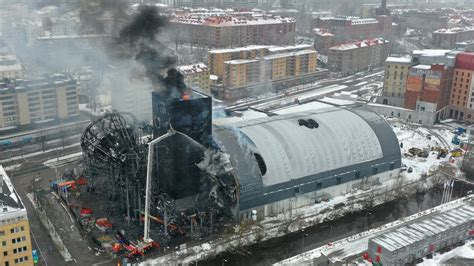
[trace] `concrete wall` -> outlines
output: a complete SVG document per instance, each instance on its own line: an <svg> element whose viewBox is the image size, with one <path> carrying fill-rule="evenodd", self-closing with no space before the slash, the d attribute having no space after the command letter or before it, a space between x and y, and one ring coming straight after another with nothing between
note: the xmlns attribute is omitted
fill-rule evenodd
<svg viewBox="0 0 474 266"><path fill-rule="evenodd" d="M399 169L393 169L395 170L388 171L375 175L329 187L307 193L297 194L294 197L261 206L253 209L257 210L257 215L258 219L263 219L264 217L273 216L293 210L297 208L314 204L317 201L331 198L351 192L354 188L367 189L374 185L386 182L397 177L399 173ZM247 219L251 219L251 210L246 210L245 212L241 212L241 217L243 220Z"/></svg>
<svg viewBox="0 0 474 266"><path fill-rule="evenodd" d="M417 104L418 110L412 110L393 106L378 104L368 104L368 107L373 111L380 115L392 117L396 117L402 120L409 122L417 123L427 127L432 127L436 120L436 104L418 101Z"/></svg>

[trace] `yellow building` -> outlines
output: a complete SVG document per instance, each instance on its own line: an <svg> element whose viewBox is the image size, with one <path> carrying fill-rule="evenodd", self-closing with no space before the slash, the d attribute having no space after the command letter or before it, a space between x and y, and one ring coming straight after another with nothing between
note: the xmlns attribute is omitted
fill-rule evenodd
<svg viewBox="0 0 474 266"><path fill-rule="evenodd" d="M187 65L177 66L177 70L184 75L186 85L191 88L195 89L205 94L210 95L210 84L211 86L210 73L209 68L203 63L198 63L191 65Z"/></svg>
<svg viewBox="0 0 474 266"><path fill-rule="evenodd" d="M15 55L0 55L0 79L8 78L9 79L16 79L21 78L23 74L23 70L21 65Z"/></svg>
<svg viewBox="0 0 474 266"><path fill-rule="evenodd" d="M78 114L78 86L77 81L70 77L59 74L44 78L31 80L14 80L10 82L5 82L0 84L0 128L12 127L25 125L36 122L43 122L55 119L64 119Z"/></svg>
<svg viewBox="0 0 474 266"><path fill-rule="evenodd" d="M388 57L385 62L385 70L384 81L381 100L383 104L394 106L403 107L404 103L406 89L408 78L409 68L413 65L411 57Z"/></svg>
<svg viewBox="0 0 474 266"><path fill-rule="evenodd" d="M0 166L0 195L2 196L0 200L0 266L29 265L33 265L31 238L30 237L30 229L26 210L19 196L15 190L9 178L1 165Z"/></svg>
<svg viewBox="0 0 474 266"><path fill-rule="evenodd" d="M278 81L279 80L296 78L303 75L317 72L317 52L314 50L302 50L302 51L273 54L255 59L238 59L225 62L225 71L223 79L223 84L229 88L238 87L268 82Z"/></svg>
<svg viewBox="0 0 474 266"><path fill-rule="evenodd" d="M263 57L268 55L299 51L309 49L315 49L310 45L303 45L285 46L255 45L230 49L225 49L211 50L208 55L208 65L210 70L210 74L220 77L218 78L222 80L226 70L225 62L235 60L244 59L249 60Z"/></svg>

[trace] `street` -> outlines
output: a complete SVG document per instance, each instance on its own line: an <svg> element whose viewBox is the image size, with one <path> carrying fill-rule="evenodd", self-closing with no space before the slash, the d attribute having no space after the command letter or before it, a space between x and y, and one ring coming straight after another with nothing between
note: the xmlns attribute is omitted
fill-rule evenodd
<svg viewBox="0 0 474 266"><path fill-rule="evenodd" d="M68 241L63 240L72 255L73 260L69 262L65 262L50 237L48 232L39 219L31 203L26 194L32 192L33 183L35 179L41 180L35 183L36 190L41 189L49 190L49 180L55 178L55 169L50 169L42 164L45 160L56 157L52 154L33 156L28 162L23 162L19 168L9 171L11 179L27 210L31 231L33 248L37 250L40 254L39 265L92 265L96 264L105 265L113 265L109 257L100 256L96 256L94 250L91 250L86 241L80 238L68 239ZM78 162L58 167L58 173L69 171L78 166ZM68 226L76 226L68 219L62 219L62 222L69 222ZM59 208L58 215L64 214L67 215L63 209ZM76 149L67 150L68 153L74 152ZM55 228L59 231L60 228L56 228L56 223Z"/></svg>

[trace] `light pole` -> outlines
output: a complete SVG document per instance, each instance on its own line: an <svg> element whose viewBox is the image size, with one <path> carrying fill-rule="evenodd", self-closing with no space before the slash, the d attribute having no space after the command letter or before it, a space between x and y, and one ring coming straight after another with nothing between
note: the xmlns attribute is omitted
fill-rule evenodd
<svg viewBox="0 0 474 266"><path fill-rule="evenodd" d="M373 214L370 212L366 212L365 219L366 227L365 225L367 231L368 229L369 231L368 219L368 215Z"/></svg>
<svg viewBox="0 0 474 266"><path fill-rule="evenodd" d="M225 262L227 262L227 259L222 259L221 264L223 266L225 265Z"/></svg>
<svg viewBox="0 0 474 266"><path fill-rule="evenodd" d="M301 253L305 252L304 251L304 243L305 237L307 237L310 235L306 233L304 233L304 229L301 230L302 234L302 240L301 249Z"/></svg>

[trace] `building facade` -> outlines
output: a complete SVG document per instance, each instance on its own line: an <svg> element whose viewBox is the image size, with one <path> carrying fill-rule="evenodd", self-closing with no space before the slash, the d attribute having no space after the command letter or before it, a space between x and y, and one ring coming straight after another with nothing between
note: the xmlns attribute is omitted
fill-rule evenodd
<svg viewBox="0 0 474 266"><path fill-rule="evenodd" d="M382 103L386 105L397 106L404 106L404 102L408 75L409 69L414 63L412 63L411 57L403 57L399 58L393 57L388 57L385 62L385 68L384 81L382 93Z"/></svg>
<svg viewBox="0 0 474 266"><path fill-rule="evenodd" d="M15 190L3 167L0 164L0 195L2 196L0 200L0 262L2 266L25 265L23 266L34 265L32 255L32 249L29 223L26 209L21 200L18 194Z"/></svg>
<svg viewBox="0 0 474 266"><path fill-rule="evenodd" d="M329 17L317 18L313 20L312 27L327 31L333 34L336 43L355 40L360 40L384 37L382 38L390 39L392 28L392 18L389 16L379 16L376 18L363 18L355 17L340 16L336 17Z"/></svg>
<svg viewBox="0 0 474 266"><path fill-rule="evenodd" d="M438 48L451 49L455 47L456 43L472 40L474 40L474 28L459 28L441 29L437 30L432 33L432 45Z"/></svg>
<svg viewBox="0 0 474 266"><path fill-rule="evenodd" d="M474 73L474 53L462 53L457 56L456 64L453 75L451 95L449 99L450 103L449 110L449 117L463 121L474 122L474 82L472 81Z"/></svg>
<svg viewBox="0 0 474 266"><path fill-rule="evenodd" d="M344 75L349 75L378 66L383 65L388 55L390 47L390 43L386 39L377 38L375 39L370 39L362 41L350 42L332 47L329 49L328 62L328 68L332 71L341 73Z"/></svg>
<svg viewBox="0 0 474 266"><path fill-rule="evenodd" d="M15 55L0 55L0 79L17 79L22 77L23 73L23 69L18 59Z"/></svg>
<svg viewBox="0 0 474 266"><path fill-rule="evenodd" d="M44 78L25 80L17 80L5 81L0 84L0 128L4 128L28 125L32 123L39 123L54 120L59 120L66 119L79 114L78 101L78 84L76 80L66 75L57 74Z"/></svg>
<svg viewBox="0 0 474 266"><path fill-rule="evenodd" d="M171 21L171 38L178 43L189 44L197 46L216 48L237 47L256 44L273 45L290 45L295 43L295 20L291 18L284 18L277 16L265 16L255 17L248 15L228 15L224 16L212 15L208 16L200 15L180 15L175 17Z"/></svg>
<svg viewBox="0 0 474 266"><path fill-rule="evenodd" d="M293 52L277 53L268 55L254 59L238 59L224 62L225 70L222 80L223 90L219 92L219 96L225 99L237 99L253 94L247 89L251 86L262 84L267 84L271 87L274 82L289 80L296 80L300 78L315 75L317 72L317 52L312 49ZM262 89L262 94L266 89ZM254 93L260 93L255 90Z"/></svg>
<svg viewBox="0 0 474 266"><path fill-rule="evenodd" d="M407 79L404 108L415 110L417 107L417 101L422 101L437 104L437 110L441 110L449 104L449 96L451 92L452 73L452 68L448 68L443 64L439 64L428 65L420 64L410 68Z"/></svg>
<svg viewBox="0 0 474 266"><path fill-rule="evenodd" d="M184 75L186 85L191 88L199 91L206 94L206 95L210 95L210 87L211 83L210 76L210 71L206 64L202 63L198 63L191 65L187 65L177 66L177 70Z"/></svg>

